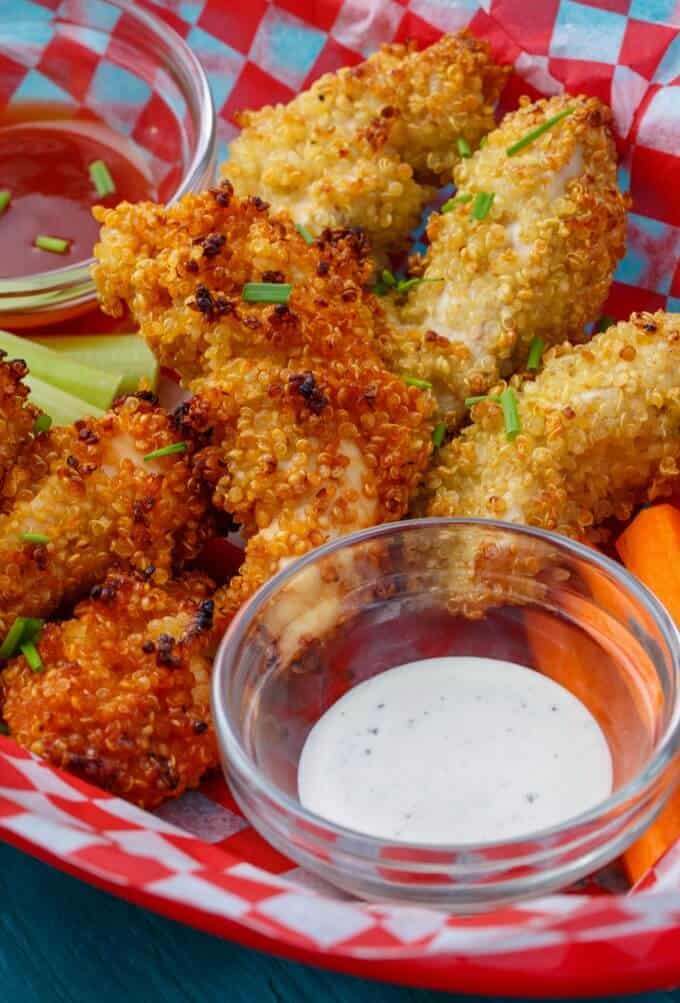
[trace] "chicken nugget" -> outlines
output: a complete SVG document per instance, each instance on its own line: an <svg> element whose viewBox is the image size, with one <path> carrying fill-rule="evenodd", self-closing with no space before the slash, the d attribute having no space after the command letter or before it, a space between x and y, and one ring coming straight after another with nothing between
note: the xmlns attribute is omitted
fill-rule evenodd
<svg viewBox="0 0 680 1003"><path fill-rule="evenodd" d="M178 436L168 416L157 404L152 395L142 392L127 398L101 419L89 418L38 436L15 465L9 485L11 510L0 517L0 637L4 637L16 616L46 617L63 603L78 599L114 565L156 570L157 581L167 580L175 566L196 555L208 530L207 501L204 488L191 470L189 442L177 447ZM156 457L151 454L169 447L181 450Z"/></svg>
<svg viewBox="0 0 680 1003"><path fill-rule="evenodd" d="M492 400L483 400L473 408L473 423L440 452L437 464L427 477L430 516L488 517L523 523L581 538L607 519L627 520L638 505L670 493L680 474L680 386L677 375L680 358L680 314L638 313L579 346L564 344L548 351L542 372L517 390L517 407L521 430L511 441L506 434L501 406Z"/></svg>
<svg viewBox="0 0 680 1003"><path fill-rule="evenodd" d="M533 338L541 338L547 344L581 336L585 324L596 319L607 295L616 263L623 256L627 198L617 188L615 151L609 127L611 112L595 98L562 96L531 103L523 101L519 110L507 116L472 158L461 163L456 171L457 195L441 212L432 216L428 228L430 246L422 271L423 280L404 297L385 297L391 322L382 351L392 369L432 383L444 420L454 428L464 418L464 399L479 394L523 365ZM529 142L534 130L544 130Z"/></svg>
<svg viewBox="0 0 680 1003"><path fill-rule="evenodd" d="M230 588L234 609L289 560L344 533L402 517L431 454L431 399L374 364L335 360L322 369L310 368L304 359L298 369L291 363L283 368L264 360L237 360L222 368L220 379L195 384L196 396L183 407L178 418L181 428L187 424L193 436L208 435L212 444L197 453L196 466L214 489L213 503L231 513L248 540L244 567Z"/></svg>
<svg viewBox="0 0 680 1003"><path fill-rule="evenodd" d="M218 371L229 358L268 355L283 364L293 355L325 359L337 357L341 350L354 359L374 353L375 328L383 322L381 306L366 289L372 270L365 239L351 231L326 231L316 244L309 247L288 218L268 213L266 204L257 198L238 199L227 182L207 193L187 196L174 206L122 203L114 209L95 208L95 215L103 224L93 272L103 310L118 317L128 305L143 335L162 364L179 372L186 387L195 379ZM262 294L250 283L266 284L270 301L249 301L246 296Z"/></svg>
<svg viewBox="0 0 680 1003"><path fill-rule="evenodd" d="M509 70L492 61L487 44L466 33L445 36L421 52L414 45L388 44L361 64L324 75L289 103L240 113L241 134L231 143L229 160L221 168L239 194L265 197L276 209L284 209L315 237L327 227L361 227L377 254L402 243L417 221L421 209L435 191L432 186L449 181L453 166L494 126L493 110Z"/></svg>
<svg viewBox="0 0 680 1003"><path fill-rule="evenodd" d="M11 661L0 678L3 715L12 737L23 746L53 764L143 807L152 808L198 785L205 772L218 764L217 748L210 712L210 682L212 639L213 583L196 573L160 586L154 581L130 575L111 574L77 607L71 620L47 625L37 645L43 667L38 673L30 669L23 655Z"/></svg>

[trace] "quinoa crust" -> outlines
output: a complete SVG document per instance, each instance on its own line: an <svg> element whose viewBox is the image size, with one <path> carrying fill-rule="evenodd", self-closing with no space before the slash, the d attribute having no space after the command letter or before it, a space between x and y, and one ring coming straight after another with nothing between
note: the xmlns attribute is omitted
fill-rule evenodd
<svg viewBox="0 0 680 1003"><path fill-rule="evenodd" d="M212 637L212 581L195 573L161 586L141 576L111 574L75 611L73 618L63 623L47 625L37 645L45 668L40 674L33 673L22 656L13 660L0 676L5 719L13 739L51 763L143 807L152 808L198 784L205 772L217 764L217 750L209 703L211 662L208 655Z"/></svg>
<svg viewBox="0 0 680 1003"><path fill-rule="evenodd" d="M463 140L473 149L494 125L493 110L510 68L494 64L487 45L466 32L445 36L421 52L412 44L387 44L363 63L325 75L287 104L239 113L240 135L231 143L229 161L221 168L234 184L238 195L258 195L270 202L275 209L284 209L316 237L327 227L360 226L377 254L400 245L417 222L420 209L434 193L433 185L446 183L461 155L456 141Z"/></svg>

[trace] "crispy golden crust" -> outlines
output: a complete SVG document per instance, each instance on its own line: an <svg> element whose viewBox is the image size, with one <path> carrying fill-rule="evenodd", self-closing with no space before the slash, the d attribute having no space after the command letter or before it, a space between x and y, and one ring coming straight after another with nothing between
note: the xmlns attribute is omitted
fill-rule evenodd
<svg viewBox="0 0 680 1003"><path fill-rule="evenodd" d="M103 223L100 243L94 248L98 262L93 271L103 310L117 316L126 303L141 326L141 332L163 364L179 371L187 385L198 376L218 372L225 361L231 358L270 355L284 364L294 355L322 359L337 356L340 345L349 357L364 357L371 353L375 325L383 320L379 303L364 289L372 271L363 237L351 231L328 231L313 246L308 246L287 217L269 215L266 204L255 198L239 199L232 195L229 183L198 196L188 196L169 209L150 203L135 204L123 203L113 210L95 209L96 217ZM270 305L243 302L242 293L245 282L290 282L293 287L288 304Z"/></svg>
<svg viewBox="0 0 680 1003"><path fill-rule="evenodd" d="M286 105L268 106L256 112L242 111L239 121L244 130L231 145L229 161L222 168L240 195L259 195L269 200L276 209L285 209L316 236L329 226L360 226L377 252L401 243L416 223L420 209L433 192L431 185L448 180L460 156L455 141L463 137L473 148L494 125L493 109L509 71L492 63L487 44L463 33L446 36L419 53L414 46L386 45L361 65L325 75Z"/></svg>
<svg viewBox="0 0 680 1003"><path fill-rule="evenodd" d="M23 446L29 441L38 412L30 403L28 399L29 389L22 381L28 370L24 362L20 360L4 361L5 353L0 352L0 489L6 476L16 461ZM4 499L0 498L0 511L2 511Z"/></svg>
<svg viewBox="0 0 680 1003"><path fill-rule="evenodd" d="M175 566L196 555L204 536L205 494L197 478L191 473L190 452L145 462L143 455L179 440L170 418L143 392L125 400L100 420L90 419L39 436L22 454L5 483L5 494L12 504L11 511L0 518L0 636L4 636L16 615L47 616L64 602L78 598L116 564L144 569L155 566L158 582L166 581ZM48 543L21 542L24 533L40 533L50 538Z"/></svg>
<svg viewBox="0 0 680 1003"><path fill-rule="evenodd" d="M212 443L197 455L197 468L214 488L213 503L233 514L248 539L245 566L230 592L241 601L290 559L343 533L399 518L405 513L409 498L427 464L431 449L430 398L372 363L335 360L324 366L279 366L268 360L238 359L221 369L220 379L195 383L196 396L182 410L179 421L188 425L196 438L211 431Z"/></svg>
<svg viewBox="0 0 680 1003"><path fill-rule="evenodd" d="M447 423L456 426L464 415L464 398L484 393L497 379L508 376L524 362L531 339L538 335L548 344L582 335L583 325L596 319L609 288L615 265L623 254L627 199L617 188L615 151L609 129L610 113L597 99L562 96L530 104L525 101L517 112L508 115L474 156L460 164L455 174L459 193L474 196L483 191L495 197L486 218L475 219L475 200L459 202L448 213L432 215L428 228L430 244L423 272L430 281L415 288L401 305L387 298L393 330L388 332L381 350L392 368L432 382ZM507 148L544 121L571 106L573 112L516 155L509 158Z"/></svg>
<svg viewBox="0 0 680 1003"><path fill-rule="evenodd" d="M680 388L677 377L680 360L680 315L640 313L580 346L562 345L547 352L544 371L518 391L521 432L513 442L506 439L500 406L488 400L473 407L474 423L440 452L437 464L428 476L429 514L440 516L484 516L525 523L579 537L608 518L628 519L636 505L669 493L680 473Z"/></svg>
<svg viewBox="0 0 680 1003"><path fill-rule="evenodd" d="M75 611L73 620L47 626L37 645L44 665L42 673L32 672L22 656L13 660L1 675L3 714L13 738L39 756L143 807L150 808L197 785L206 771L217 764L216 742L210 715L209 691L212 616L211 581L195 573L161 587L151 581L112 573Z"/></svg>

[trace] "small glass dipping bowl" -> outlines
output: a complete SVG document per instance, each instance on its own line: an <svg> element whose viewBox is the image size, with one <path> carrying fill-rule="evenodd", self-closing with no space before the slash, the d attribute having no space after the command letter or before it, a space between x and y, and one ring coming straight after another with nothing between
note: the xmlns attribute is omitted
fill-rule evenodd
<svg viewBox="0 0 680 1003"><path fill-rule="evenodd" d="M13 0L0 22L0 111L22 102L66 105L72 114L91 114L121 137L147 167L159 202L172 203L186 193L204 189L213 179L215 151L215 114L209 86L201 65L182 38L165 23L133 0L65 0L53 10L28 0ZM18 278L0 278L0 327L22 328L53 323L84 312L95 304L95 290L90 274L91 259Z"/></svg>
<svg viewBox="0 0 680 1003"><path fill-rule="evenodd" d="M430 905L461 912L477 911L565 887L618 856L652 821L676 782L680 741L680 650L677 632L666 611L638 581L607 557L563 537L533 529L484 520L431 519L386 525L342 538L290 564L258 592L233 621L218 651L213 679L213 711L225 774L244 813L275 848L335 885L363 898ZM350 688L398 664L449 654L501 658L542 671L573 692L595 716L609 743L615 773L612 796L585 813L552 828L507 841L453 845L391 842L342 828L304 809L297 796L297 767L306 736L329 707Z"/></svg>

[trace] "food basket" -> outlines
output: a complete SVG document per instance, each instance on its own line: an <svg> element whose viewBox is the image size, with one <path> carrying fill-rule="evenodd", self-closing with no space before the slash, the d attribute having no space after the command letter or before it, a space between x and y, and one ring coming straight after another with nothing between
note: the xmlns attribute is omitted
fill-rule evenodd
<svg viewBox="0 0 680 1003"><path fill-rule="evenodd" d="M294 958L364 976L464 992L535 996L631 992L680 984L680 845L674 846L633 892L616 894L595 886L471 917L450 916L430 909L361 904L311 878L266 844L242 817L222 778L212 777L200 788L151 815L34 759L8 738L0 738L0 835L10 843L66 871L129 900L215 934ZM534 97L566 90L597 95L612 107L620 160L620 181L633 195L626 252L604 311L618 319L637 309L680 311L680 6L676 0L406 0L252 0L165 0L146 4L186 39L210 75L219 125L220 161L237 130L233 115L240 109L286 100L325 71L357 63L383 41L412 39L428 44L444 32L466 28L489 41L496 58L515 67L502 99L502 109L513 108L522 92ZM41 68L39 19L60 7L60 0L35 0L36 61L1 77L17 88ZM107 53L85 50L83 62L92 69Z"/></svg>

